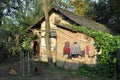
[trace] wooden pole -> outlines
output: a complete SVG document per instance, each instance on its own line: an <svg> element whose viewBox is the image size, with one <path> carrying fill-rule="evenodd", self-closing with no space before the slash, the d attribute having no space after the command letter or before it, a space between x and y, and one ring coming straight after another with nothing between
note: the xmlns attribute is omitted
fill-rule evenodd
<svg viewBox="0 0 120 80"><path fill-rule="evenodd" d="M24 52L23 55L23 61L22 59L23 63L23 78L25 74L24 67L25 69L24 64Z"/></svg>
<svg viewBox="0 0 120 80"><path fill-rule="evenodd" d="M29 54L29 50L28 53L28 77L30 73L30 61Z"/></svg>

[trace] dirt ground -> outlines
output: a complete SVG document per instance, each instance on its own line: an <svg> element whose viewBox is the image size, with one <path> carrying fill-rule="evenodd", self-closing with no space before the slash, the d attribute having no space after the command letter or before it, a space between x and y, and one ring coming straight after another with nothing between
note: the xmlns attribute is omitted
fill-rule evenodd
<svg viewBox="0 0 120 80"><path fill-rule="evenodd" d="M51 69L51 68L48 67L47 63L39 62L31 62L32 65L30 66L31 68L29 76L28 75L27 70L28 68L26 64L25 67L25 74L23 78L23 73L22 66L23 66L21 62L18 62L13 64L7 65L1 65L0 68L0 80L93 80L87 77L80 76L76 76L74 71L72 70L65 70L61 68L55 66L55 67ZM12 66L15 70L17 73L17 75L13 76L9 75L9 67ZM39 74L35 74L34 69L35 66L40 66L41 68L41 73Z"/></svg>

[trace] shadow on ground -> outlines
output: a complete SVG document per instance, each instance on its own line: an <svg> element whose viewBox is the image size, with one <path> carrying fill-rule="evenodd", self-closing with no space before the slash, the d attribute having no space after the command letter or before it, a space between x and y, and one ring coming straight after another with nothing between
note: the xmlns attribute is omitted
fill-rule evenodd
<svg viewBox="0 0 120 80"><path fill-rule="evenodd" d="M52 68L49 68L47 63L38 61L35 62L31 61L30 64L30 72L28 77L28 65L27 61L25 61L24 70L25 73L24 74L25 74L23 78L23 66L22 60L18 62L16 62L13 64L0 66L0 80L93 80L87 77L77 76L76 77L74 70L66 70L62 68L54 66L56 67ZM13 76L9 75L9 67L12 66L17 73L18 74ZM41 69L41 70L40 74L36 74L35 71L35 67L37 67L38 65Z"/></svg>

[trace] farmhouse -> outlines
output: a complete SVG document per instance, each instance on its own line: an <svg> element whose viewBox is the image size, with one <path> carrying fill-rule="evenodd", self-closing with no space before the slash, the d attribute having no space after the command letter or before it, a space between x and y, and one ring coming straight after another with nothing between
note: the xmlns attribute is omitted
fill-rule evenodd
<svg viewBox="0 0 120 80"><path fill-rule="evenodd" d="M55 63L56 62L57 65L62 67L76 69L81 65L84 63L90 65L96 64L97 62L97 56L96 56L98 53L96 49L95 42L94 38L92 38L83 33L81 33L76 29L72 29L74 28L69 27L69 25L84 26L90 29L101 30L101 31L110 33L110 30L108 29L103 25L91 20L89 20L83 17L77 15L69 11L68 11L56 6L52 6L49 11L50 30L50 37L51 51L53 55L53 59ZM44 16L40 18L40 20L29 28L29 30L33 32L33 33L38 35L39 37L39 39L35 41L37 43L39 47L39 51L38 51L40 55L41 60L46 61L47 61L47 58L45 44L45 18ZM73 44L77 44L78 45L80 50L76 53L81 53L76 55L75 56L70 53L71 55L65 55L64 50L64 49L67 45L69 48L68 52L72 50L71 49L73 46ZM69 56L72 56L72 57L69 58Z"/></svg>

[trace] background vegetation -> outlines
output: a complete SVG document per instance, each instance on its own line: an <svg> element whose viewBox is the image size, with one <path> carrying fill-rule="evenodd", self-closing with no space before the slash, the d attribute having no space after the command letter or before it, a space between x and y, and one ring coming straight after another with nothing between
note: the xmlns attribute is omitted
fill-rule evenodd
<svg viewBox="0 0 120 80"><path fill-rule="evenodd" d="M97 74L103 76L105 76L112 77L116 75L115 72L115 62L116 64L115 52L116 48L120 48L120 4L120 0L98 0L98 2L91 0L47 0L48 1L47 3L49 7L53 4L65 9L71 11L76 14L96 21L105 25L117 34L115 36L101 32L101 31L90 30L84 27L78 27L80 31L81 32L85 33L92 37L94 37L96 41L96 45L98 49L102 49L103 50L103 54L99 57L99 63L95 68L81 67L83 68L79 70L78 69L77 74L86 74L89 76L93 76ZM2 62L6 61L8 57L13 56L16 58L20 57L20 55L22 55L24 51L28 50L28 48L26 49L25 45L30 45L31 35L27 32L27 28L35 23L43 14L42 9L41 0L0 0L0 62Z"/></svg>

